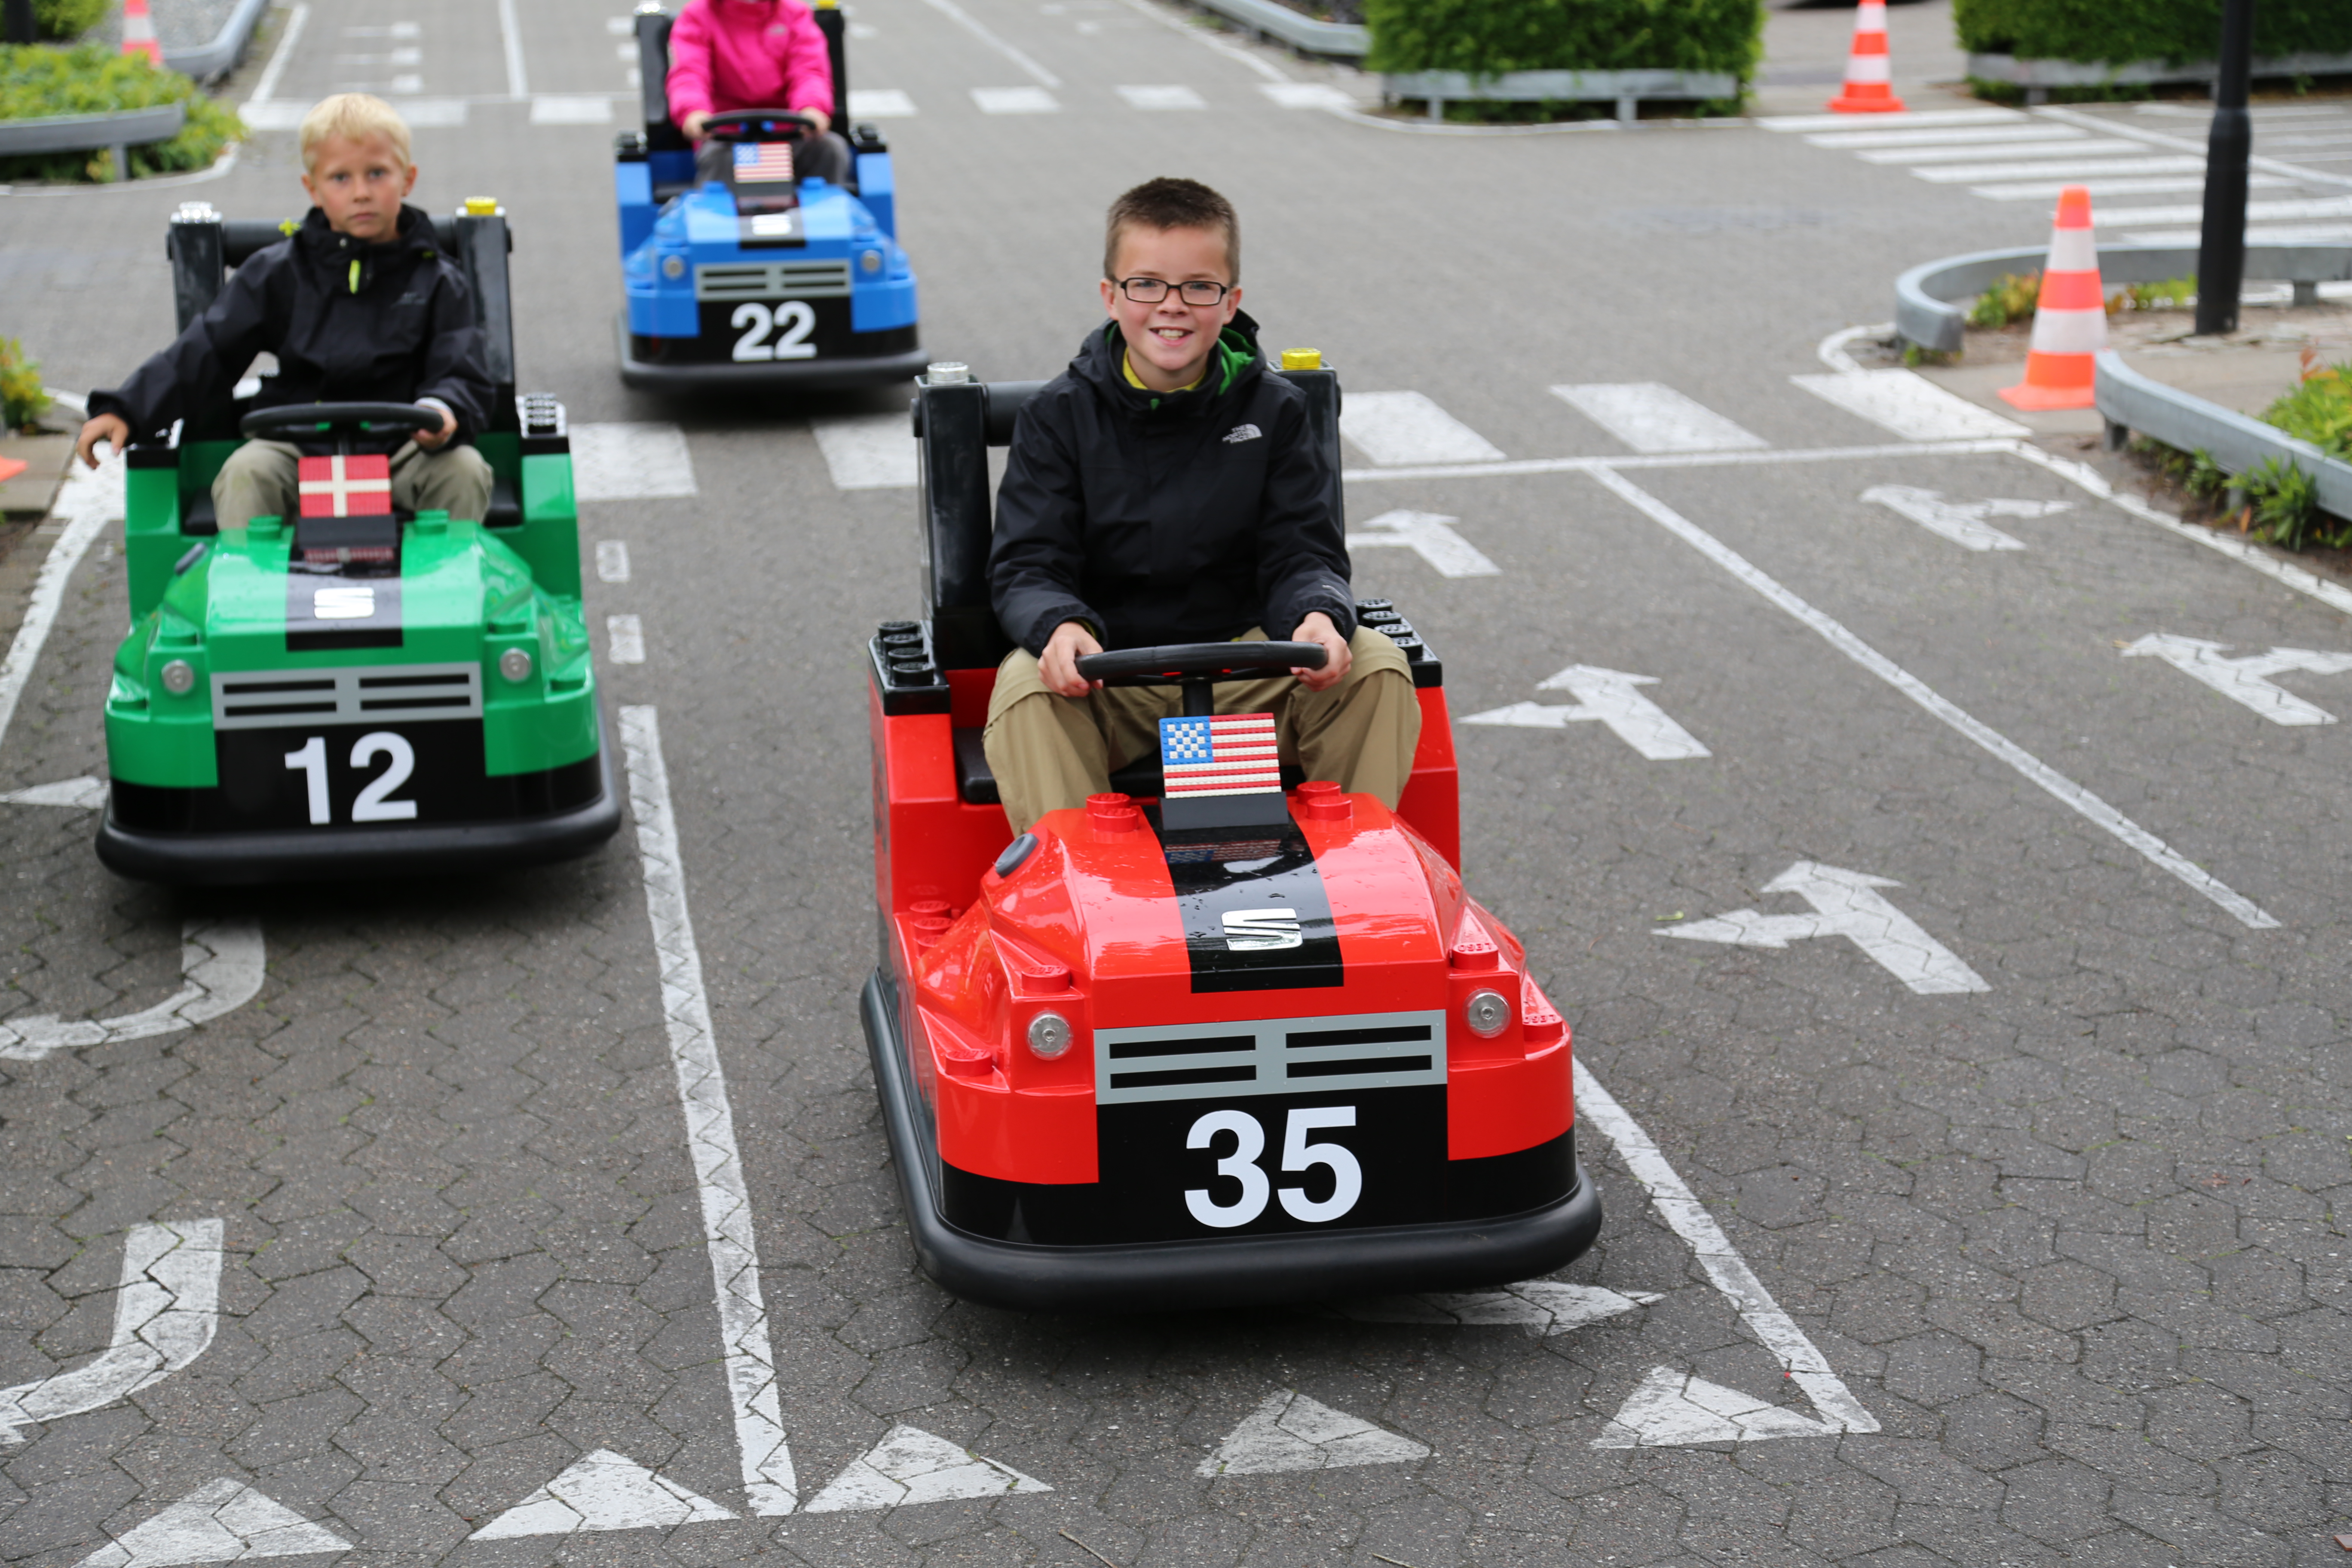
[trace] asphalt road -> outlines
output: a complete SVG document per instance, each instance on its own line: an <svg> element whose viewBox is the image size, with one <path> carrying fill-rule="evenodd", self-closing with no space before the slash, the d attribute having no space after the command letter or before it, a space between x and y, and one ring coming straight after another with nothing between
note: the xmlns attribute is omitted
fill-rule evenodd
<svg viewBox="0 0 2352 1568"><path fill-rule="evenodd" d="M860 89L895 89L917 110L888 121L927 344L989 378L1050 374L1096 319L1100 211L1126 185L1160 172L1208 179L1244 216L1247 304L1275 347L1314 344L1343 373L1353 414L1349 510L1361 590L1393 596L1444 658L1462 759L1471 887L1527 941L1589 1076L1581 1151L1604 1186L1602 1243L1557 1279L1485 1302L1342 1303L1331 1313L1045 1321L957 1304L914 1272L854 1010L872 958L863 641L916 606L912 491L842 488L812 426L903 405L903 392L734 405L625 392L611 359L618 293L605 124L592 102L627 113L614 5L311 0L269 100L294 106L342 85L380 85L418 113L419 196L498 195L511 216L524 382L637 461L583 507L583 538L626 545L625 580L591 582L591 623L634 616L642 663L606 663L608 698L633 713L635 820L603 854L566 868L487 880L182 898L116 880L95 863L88 811L0 803L0 1558L36 1568L225 1562L244 1553L360 1563L2286 1564L2335 1561L2352 1524L2352 980L2346 976L2351 684L2327 659L2243 662L2266 649L2352 653L2352 602L2282 581L2105 500L2060 441L1910 439L1797 384L1826 333L1881 318L1904 266L1992 244L2032 244L2047 214L1750 128L1412 134L1287 107L1265 89L1328 76L1121 0L859 0ZM202 198L240 217L297 210L292 136L262 134L232 173L174 187L0 201L5 326L38 352L55 385L104 385L171 325L161 230L173 205ZM99 718L124 587L103 531L74 572L0 752L0 792L104 775ZM740 1174L691 1148L676 1055L685 975L706 999ZM776 1516L746 1487L756 1404L729 1373L771 1364L797 1508ZM705 1205L739 1185L765 1317L721 1316ZM158 1017L184 964L236 1005L191 1026ZM1050 110L986 113L972 89L1031 89ZM1145 109L1123 87L1189 88L1200 107Z"/></svg>

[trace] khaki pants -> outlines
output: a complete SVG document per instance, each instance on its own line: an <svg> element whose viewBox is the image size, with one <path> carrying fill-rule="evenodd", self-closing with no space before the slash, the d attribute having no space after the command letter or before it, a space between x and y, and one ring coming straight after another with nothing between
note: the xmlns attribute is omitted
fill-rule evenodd
<svg viewBox="0 0 2352 1568"><path fill-rule="evenodd" d="M428 454L411 442L404 443L391 458L392 502L395 509L412 511L442 510L457 520L479 521L486 512L492 488L493 472L486 458L472 446L449 447ZM298 463L302 452L291 443L251 439L230 455L212 485L218 526L242 528L257 516L275 516L289 520L299 515Z"/></svg>
<svg viewBox="0 0 2352 1568"><path fill-rule="evenodd" d="M1014 833L1025 832L1048 810L1082 806L1089 795L1108 792L1110 771L1157 751L1157 720L1181 712L1179 687L1109 687L1081 700L1064 699L1045 687L1036 658L1017 648L1000 666L984 731L985 752ZM1350 793L1370 793L1392 809L1409 778L1421 725L1421 712L1405 657L1386 636L1360 626L1350 640L1351 667L1340 683L1322 692L1308 691L1289 675L1216 685L1217 712L1275 712L1283 760L1301 766L1308 778L1336 781ZM1265 640L1264 630L1253 628L1247 639Z"/></svg>

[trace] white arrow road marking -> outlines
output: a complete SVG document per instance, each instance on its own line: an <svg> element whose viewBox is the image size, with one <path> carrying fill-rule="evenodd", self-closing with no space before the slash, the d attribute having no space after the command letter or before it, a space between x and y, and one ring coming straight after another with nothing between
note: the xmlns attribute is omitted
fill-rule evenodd
<svg viewBox="0 0 2352 1568"><path fill-rule="evenodd" d="M134 1226L126 1237L111 1340L107 1351L78 1368L0 1391L0 1442L24 1442L23 1425L49 1422L112 1405L184 1369L207 1350L216 1331L224 1222L211 1219Z"/></svg>
<svg viewBox="0 0 2352 1568"><path fill-rule="evenodd" d="M1972 551L2022 551L2028 547L2021 542L1982 521L1989 516L2035 518L2072 510L2073 502L2003 500L1964 502L1948 501L1939 492L1900 485L1881 485L1863 491L1861 500L1883 504L1942 537Z"/></svg>
<svg viewBox="0 0 2352 1568"><path fill-rule="evenodd" d="M19 805L54 806L82 810L100 809L107 804L110 793L108 781L84 776L0 794L0 803Z"/></svg>
<svg viewBox="0 0 2352 1568"><path fill-rule="evenodd" d="M61 1048L95 1046L173 1032L228 1014L252 999L260 989L266 972L264 940L259 921L247 918L185 921L182 953L184 987L172 997L143 1011L107 1020L62 1023L52 1014L0 1021L0 1059L38 1060Z"/></svg>
<svg viewBox="0 0 2352 1568"><path fill-rule="evenodd" d="M66 523L38 573L23 619L5 659L0 661L0 739L4 739L19 700L58 614L69 577L97 537L111 521L124 515L124 468L119 451L106 458L95 471L75 462L60 490L51 516Z"/></svg>
<svg viewBox="0 0 2352 1568"><path fill-rule="evenodd" d="M1559 730L1571 722L1601 721L1648 760L1686 760L1711 756L1710 751L1635 688L1659 682L1657 678L1578 664L1539 682L1538 689L1569 689L1580 700L1570 706L1522 702L1465 718L1466 723Z"/></svg>
<svg viewBox="0 0 2352 1568"><path fill-rule="evenodd" d="M475 1531L468 1539L478 1540L668 1527L688 1522L733 1520L737 1514L652 1472L614 1451L599 1449L581 1458L542 1487Z"/></svg>
<svg viewBox="0 0 2352 1568"><path fill-rule="evenodd" d="M1412 1461L1430 1456L1430 1447L1287 1389L1270 1394L1195 1469L1201 1477L1307 1470Z"/></svg>
<svg viewBox="0 0 2352 1568"><path fill-rule="evenodd" d="M1394 510L1368 521L1363 527L1379 532L1349 532L1346 542L1350 549L1396 547L1410 549L1443 575L1454 578L1501 574L1499 567L1454 531L1459 518L1407 510Z"/></svg>
<svg viewBox="0 0 2352 1568"><path fill-rule="evenodd" d="M2274 647L2267 653L2231 658L2222 656L2227 644L2166 634L2151 634L2123 649L2124 657L2157 657L2272 721L2284 726L2310 726L2337 722L2336 715L2272 683L2269 678L2293 669L2325 675L2352 672L2352 655Z"/></svg>
<svg viewBox="0 0 2352 1568"><path fill-rule="evenodd" d="M1843 1429L1834 1423L1768 1403L1703 1379L1661 1367L1654 1368L1628 1397L1593 1447L1629 1447L1836 1435Z"/></svg>
<svg viewBox="0 0 2352 1568"><path fill-rule="evenodd" d="M244 1483L225 1477L209 1483L81 1560L75 1568L169 1568L173 1565L224 1563L255 1558L347 1552L352 1543L323 1526L310 1521Z"/></svg>
<svg viewBox="0 0 2352 1568"><path fill-rule="evenodd" d="M878 1510L935 1501L1054 1490L1050 1486L1009 1467L980 1456L920 1429L898 1424L871 1450L853 1461L805 1507L807 1512Z"/></svg>
<svg viewBox="0 0 2352 1568"><path fill-rule="evenodd" d="M1877 1432L1879 1425L1834 1373L1816 1347L1777 1303L1656 1145L1580 1061L1574 1064L1575 1103L1580 1120L1599 1129L1612 1141L1630 1172L1643 1185L1661 1217L1691 1248L1715 1288L1729 1300L1750 1332L1780 1363L1822 1415L1817 1432L1780 1429L1747 1413L1738 1440L1788 1436ZM1678 1386L1683 1396L1727 1421L1736 1417L1721 1409L1717 1386L1661 1368L1653 1372L1592 1446L1603 1448L1727 1439L1685 1436L1696 1424L1654 1388L1662 1378ZM1793 1422L1805 1418L1780 1406Z"/></svg>
<svg viewBox="0 0 2352 1568"><path fill-rule="evenodd" d="M1657 934L1682 939L1779 949L1794 941L1818 937L1845 937L1913 991L1924 994L1986 992L1991 989L1976 972L1874 890L1902 886L1898 881L1801 860L1765 886L1766 892L1794 892L1815 907L1812 915L1766 915L1748 909L1660 931Z"/></svg>
<svg viewBox="0 0 2352 1568"><path fill-rule="evenodd" d="M796 1481L782 1418L777 1377L765 1313L753 1221L688 903L668 783L655 707L625 705L620 710L621 730L670 1048L697 1180L714 1280L722 1349L745 1490L754 1515L789 1514L797 1501Z"/></svg>
<svg viewBox="0 0 2352 1568"><path fill-rule="evenodd" d="M1390 1297L1323 1308L1319 1315L1360 1321L1437 1325L1519 1327L1531 1337L1559 1336L1587 1323L1603 1320L1660 1300L1658 1294L1532 1279L1491 1291Z"/></svg>

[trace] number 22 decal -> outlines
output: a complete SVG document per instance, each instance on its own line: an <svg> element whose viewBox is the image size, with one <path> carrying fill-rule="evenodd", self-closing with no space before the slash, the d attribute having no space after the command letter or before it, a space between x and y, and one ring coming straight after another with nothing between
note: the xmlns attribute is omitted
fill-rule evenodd
<svg viewBox="0 0 2352 1568"><path fill-rule="evenodd" d="M415 820L418 815L417 802L385 798L410 780L416 758L408 740L392 731L377 731L360 737L350 754L350 765L363 770L380 756L386 759L385 770L366 784L352 805L352 820L356 823ZM285 755L285 768L305 773L309 823L316 826L332 822L325 738L313 735L302 747Z"/></svg>
<svg viewBox="0 0 2352 1568"><path fill-rule="evenodd" d="M745 330L733 347L732 359L738 362L763 362L815 358L817 346L806 341L817 322L814 309L806 301L784 300L772 308L756 301L739 305L730 317L730 327ZM772 330L778 334L772 344L766 341Z"/></svg>
<svg viewBox="0 0 2352 1568"><path fill-rule="evenodd" d="M1256 1119L1244 1110L1229 1109L1208 1112L1196 1121L1187 1137L1188 1149L1213 1149L1218 1133L1233 1134L1234 1149L1216 1162L1216 1174L1239 1182L1243 1193L1234 1204L1218 1204L1207 1189L1187 1189L1186 1208L1198 1222L1215 1228L1232 1228L1251 1223L1263 1214L1271 1196L1278 1195L1283 1210L1302 1223L1318 1224L1339 1218L1351 1210L1362 1193L1362 1170L1352 1151L1337 1142L1307 1142L1307 1135L1318 1130L1355 1127L1357 1112L1352 1106L1290 1110L1286 1122L1280 1166L1284 1172L1303 1172L1319 1165L1330 1168L1334 1180L1331 1196L1319 1202L1307 1198L1304 1187L1284 1187L1276 1195L1265 1173L1255 1163L1265 1149L1265 1132Z"/></svg>

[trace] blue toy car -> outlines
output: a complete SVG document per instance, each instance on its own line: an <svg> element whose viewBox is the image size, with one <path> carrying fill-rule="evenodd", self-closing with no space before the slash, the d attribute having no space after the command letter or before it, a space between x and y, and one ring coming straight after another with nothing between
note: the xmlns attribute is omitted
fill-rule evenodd
<svg viewBox="0 0 2352 1568"><path fill-rule="evenodd" d="M814 179L775 181L762 177L778 162L761 150L799 141L809 124L789 110L754 110L713 117L708 133L737 149L729 177L697 185L694 150L670 120L666 90L672 18L650 0L634 16L642 73L644 129L617 138L615 183L626 306L617 324L623 379L640 387L748 386L819 389L902 381L920 371L916 277L896 237L895 184L888 148L871 124L850 125L855 185L845 189ZM834 123L845 125L848 94L843 15L832 0L818 0L815 16L829 43L835 97Z"/></svg>

